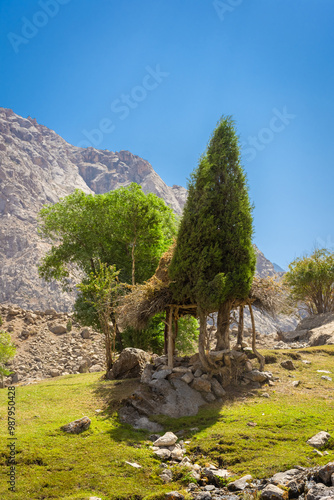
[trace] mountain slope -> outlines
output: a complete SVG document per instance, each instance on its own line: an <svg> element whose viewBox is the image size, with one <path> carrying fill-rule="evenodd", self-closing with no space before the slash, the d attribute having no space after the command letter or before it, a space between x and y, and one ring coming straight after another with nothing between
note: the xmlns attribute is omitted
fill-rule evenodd
<svg viewBox="0 0 334 500"><path fill-rule="evenodd" d="M134 182L141 184L145 192L153 192L164 199L173 208L176 213L181 214L186 195L186 189L179 186L170 187L165 184L148 162L126 151L119 152L101 151L91 148L85 149L72 146L53 131L29 118L25 119L7 109L0 108L0 295L0 303L9 302L17 304L24 308L42 309L53 308L62 311L68 311L74 299L67 294L63 294L56 284L47 284L38 277L37 264L49 245L38 238L36 217L43 204L56 202L76 189L80 189L87 193L103 193Z"/></svg>

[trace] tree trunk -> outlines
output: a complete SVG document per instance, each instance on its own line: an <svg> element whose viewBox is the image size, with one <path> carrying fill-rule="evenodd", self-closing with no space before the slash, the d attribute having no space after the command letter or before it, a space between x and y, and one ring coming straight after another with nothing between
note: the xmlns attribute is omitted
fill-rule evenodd
<svg viewBox="0 0 334 500"><path fill-rule="evenodd" d="M135 285L135 254L136 238L135 238L133 243L132 250L132 285Z"/></svg>
<svg viewBox="0 0 334 500"><path fill-rule="evenodd" d="M220 305L218 310L217 325L217 335L216 333L217 339L216 350L229 350L230 348L229 328L230 322L230 313L231 305L229 301L227 301Z"/></svg>
<svg viewBox="0 0 334 500"><path fill-rule="evenodd" d="M113 365L112 352L112 341L110 333L110 332L109 328L108 331L105 332L105 337L106 357L106 363L107 373L110 371Z"/></svg>
<svg viewBox="0 0 334 500"><path fill-rule="evenodd" d="M164 331L164 354L167 355L168 351L168 333L169 315L169 309L166 309L166 313Z"/></svg>
<svg viewBox="0 0 334 500"><path fill-rule="evenodd" d="M172 369L173 367L174 346L173 335L173 309L171 306L169 314L168 329L168 368Z"/></svg>
<svg viewBox="0 0 334 500"><path fill-rule="evenodd" d="M209 362L207 357L205 351L207 332L207 316L205 312L199 308L198 307L198 312L200 323L200 331L198 341L199 356L202 366L206 371L210 373L211 372L213 368Z"/></svg>
<svg viewBox="0 0 334 500"><path fill-rule="evenodd" d="M244 307L242 304L239 308L239 317L238 328L237 341L237 345L241 345L243 341L244 320Z"/></svg>
<svg viewBox="0 0 334 500"><path fill-rule="evenodd" d="M257 351L256 346L256 336L255 323L253 311L251 303L249 301L248 305L251 317L252 325L252 350L253 352L256 356L259 362L260 366L260 371L264 371L263 370L265 362L265 358Z"/></svg>

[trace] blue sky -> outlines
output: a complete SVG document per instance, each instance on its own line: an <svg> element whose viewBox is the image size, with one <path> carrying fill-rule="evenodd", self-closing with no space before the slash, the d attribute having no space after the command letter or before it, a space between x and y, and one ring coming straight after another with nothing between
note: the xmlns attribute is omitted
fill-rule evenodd
<svg viewBox="0 0 334 500"><path fill-rule="evenodd" d="M334 252L333 201L334 171L334 98L334 0L92 0L91 0L0 0L0 104L23 116L30 115L75 145L90 145L114 151L125 149L148 160L166 183L186 186L189 175L196 165L220 116L233 115L242 146L242 157L254 206L255 242L268 258L284 267L296 257L313 249L315 245L328 247Z"/></svg>

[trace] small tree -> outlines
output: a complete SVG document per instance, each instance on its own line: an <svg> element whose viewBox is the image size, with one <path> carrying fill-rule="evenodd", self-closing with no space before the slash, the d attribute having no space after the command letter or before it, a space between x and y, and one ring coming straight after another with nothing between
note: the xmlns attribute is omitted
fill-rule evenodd
<svg viewBox="0 0 334 500"><path fill-rule="evenodd" d="M169 270L173 282L171 286L175 300L185 303L189 301L198 305L200 324L199 349L204 349L206 333L206 318L209 311L218 311L216 350L230 350L229 331L230 314L233 303L236 299L246 299L249 293L255 269L256 259L251 240L253 231L252 222L252 208L249 200L245 175L240 164L240 152L234 123L230 117L223 117L214 131L206 152L200 160L198 167L191 176L188 196L177 239L177 245Z"/></svg>
<svg viewBox="0 0 334 500"><path fill-rule="evenodd" d="M120 285L118 281L119 270L117 272L115 266L108 266L107 264L99 262L98 268L95 273L91 273L89 278L77 286L83 295L88 304L94 307L98 318L101 331L105 336L106 358L107 372L112 368L115 349L116 327L114 313L117 304L117 300L120 290Z"/></svg>
<svg viewBox="0 0 334 500"><path fill-rule="evenodd" d="M289 266L289 271L284 275L284 280L290 289L291 293L291 298L298 304L304 307L310 315L334 311L334 254L325 249L316 249L311 255L295 259Z"/></svg>
<svg viewBox="0 0 334 500"><path fill-rule="evenodd" d="M11 340L10 334L4 331L0 331L0 373L1 385L3 385L3 380L4 376L8 376L11 372L6 368L6 364L15 356L16 348L14 344Z"/></svg>

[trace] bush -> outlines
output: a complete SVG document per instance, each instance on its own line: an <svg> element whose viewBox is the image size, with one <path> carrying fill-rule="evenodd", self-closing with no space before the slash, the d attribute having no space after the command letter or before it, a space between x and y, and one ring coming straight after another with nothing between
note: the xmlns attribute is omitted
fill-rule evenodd
<svg viewBox="0 0 334 500"><path fill-rule="evenodd" d="M4 325L3 324L3 319L1 315L0 316L0 326Z"/></svg>
<svg viewBox="0 0 334 500"><path fill-rule="evenodd" d="M5 365L15 356L16 348L12 342L9 333L0 330L0 378L2 383L3 377L10 375L11 372L5 368Z"/></svg>

